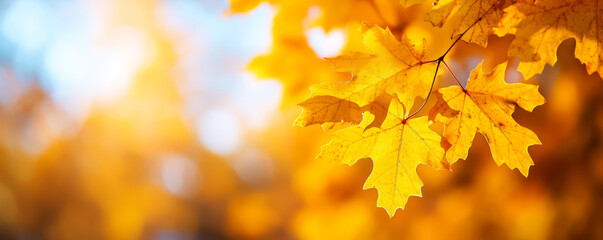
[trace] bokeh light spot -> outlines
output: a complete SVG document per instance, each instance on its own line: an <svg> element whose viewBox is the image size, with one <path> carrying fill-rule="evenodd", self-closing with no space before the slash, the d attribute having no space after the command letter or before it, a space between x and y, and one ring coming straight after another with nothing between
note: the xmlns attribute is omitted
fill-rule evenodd
<svg viewBox="0 0 603 240"><path fill-rule="evenodd" d="M167 190L173 194L183 196L188 194L192 189L193 185L199 184L198 173L196 165L194 164L192 160L183 156L175 155L170 155L165 158L161 168L161 177L164 184Z"/></svg>
<svg viewBox="0 0 603 240"><path fill-rule="evenodd" d="M315 52L319 57L333 57L339 55L344 46L346 37L346 33L343 31L338 29L334 29L326 33L323 28L316 27L314 28L308 29L305 33L308 40L308 43Z"/></svg>
<svg viewBox="0 0 603 240"><path fill-rule="evenodd" d="M213 153L224 156L232 153L238 149L241 142L241 124L233 113L224 109L216 108L204 112L199 120L198 127L198 135L203 144Z"/></svg>

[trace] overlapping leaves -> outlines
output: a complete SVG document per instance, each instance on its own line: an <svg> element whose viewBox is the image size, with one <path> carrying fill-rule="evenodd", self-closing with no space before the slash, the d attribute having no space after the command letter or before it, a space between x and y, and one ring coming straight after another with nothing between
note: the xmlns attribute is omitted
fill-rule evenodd
<svg viewBox="0 0 603 240"><path fill-rule="evenodd" d="M526 176L533 162L527 150L529 146L541 144L535 133L517 123L512 116L516 106L530 111L545 102L535 86L521 83L509 84L504 81L505 64L498 65L492 72L484 72L480 64L472 73L466 89L462 85L439 89L433 95L437 97L437 104L430 110L429 119L410 111L416 99L425 99L429 97L446 56L459 39L486 48L490 33L499 36L514 35L508 51L510 57L520 57L519 71L528 79L541 72L546 64L553 65L556 61L556 49L562 41L572 38L576 40L576 57L584 64L589 75L597 71L603 77L603 25L603 0L436 0L423 19L451 33L451 38L457 39L442 56L429 56L426 41L419 38L409 38L404 32L396 37L387 29L389 16L381 16L380 26L364 25L362 32L365 52L354 52L330 59L338 72L350 72L353 78L348 81L327 81L311 86L312 95L301 104L303 111L294 124L304 126L318 124L328 129L343 121L353 125L334 133L332 142L324 146L319 158L352 165L361 158L372 158L373 171L365 183L365 188L377 188L379 195L378 203L392 216L398 208L403 208L410 196L420 196L422 183L416 172L417 164L426 164L438 169L445 169L459 159L466 159L476 133L480 133L487 139L494 160L498 165L505 164ZM335 16L351 16L345 8L333 7L332 1L324 1L329 4L319 4L322 8L343 10ZM429 129L432 121L444 124L444 130L437 134ZM405 8L424 1L398 1ZM322 26L328 30L338 21L330 21ZM375 6L393 1L367 1Z"/></svg>
<svg viewBox="0 0 603 240"><path fill-rule="evenodd" d="M556 54L557 48L564 40L572 38L576 39L576 48L575 55L582 63L586 64L586 68L589 74L596 72L603 77L603 0L550 0L546 1L528 0L520 0L505 9L505 15L495 30L496 34L500 36L511 34L516 36L509 49L509 55L514 56L519 56L521 60L519 71L523 73L525 77L529 78L541 72L546 64L553 65L556 61Z"/></svg>
<svg viewBox="0 0 603 240"><path fill-rule="evenodd" d="M369 53L353 53L331 59L336 71L352 73L353 79L346 82L324 82L310 87L312 94L310 98L300 104L304 108L304 112L296 121L296 125L305 126L312 124L323 124L330 125L339 122L359 123L363 111L368 110L382 120L391 96L396 93L407 112L417 97L425 97L429 91L433 76L436 69L436 62L427 60L424 41L413 41L403 36L401 42L397 40L388 29L383 29L377 26L364 26L362 30L364 43Z"/></svg>
<svg viewBox="0 0 603 240"><path fill-rule="evenodd" d="M502 6L503 0L441 0L434 6L430 12L425 15L425 20L430 22L435 26L442 27L445 23L453 27L453 37L460 36L464 31L468 31L464 35L462 39L467 42L475 43L481 46L486 46L488 35L494 26L496 26L502 15Z"/></svg>
<svg viewBox="0 0 603 240"><path fill-rule="evenodd" d="M437 62L424 59L425 54L419 43L413 43L405 36L398 42L388 30L377 27L363 29L365 44L371 54L351 54L332 59L336 70L353 72L354 78L347 82L328 82L312 86L312 96L301 104L305 110L295 123L303 126L311 124L332 124L343 121L359 124L334 133L332 142L324 146L319 158L353 165L359 159L370 157L374 164L373 171L365 183L365 188L377 188L379 192L378 206L384 207L391 216L399 208L403 208L410 196L420 196L422 183L416 172L417 164L426 164L438 169L444 169L459 158L465 158L476 131L484 134L490 143L495 161L500 165L504 162L512 168L519 168L525 176L532 162L526 147L540 142L534 133L518 125L511 117L515 104L530 110L544 101L536 86L521 84L508 84L504 82L505 64L499 66L491 73L483 73L480 68L471 75L468 88L454 87L440 89L438 104L432 110L433 118L447 126L442 138L429 129L429 123L425 117L409 118L410 109L416 97L422 97L428 92L438 66ZM383 99L393 95L389 108L385 107ZM520 141L512 141L508 139L524 139ZM361 114L366 111L364 119ZM447 153L443 154L445 145Z"/></svg>
<svg viewBox="0 0 603 240"><path fill-rule="evenodd" d="M324 146L318 158L352 165L361 158L372 158L373 169L363 188L376 188L379 193L377 205L385 208L389 215L393 216L398 208L404 208L410 196L420 196L422 183L416 171L418 164L426 164L438 169L446 169L458 159L465 159L476 133L482 133L489 143L494 160L499 165L505 163L512 168L518 168L526 177L533 162L527 150L529 146L541 143L535 133L519 125L511 116L516 105L530 111L535 107L544 103L544 98L539 94L536 86L524 84L509 84L504 82L505 64L499 65L491 73L484 73L480 66L471 74L467 89L457 86L440 89L437 94L438 101L431 111L430 118L445 125L442 137L429 129L430 121L425 117L416 117L409 111L417 97L426 98L447 52L435 60L428 59L424 41L412 41L403 34L399 41L386 29L365 26L362 30L364 43L369 53L352 53L331 59L336 71L352 73L353 78L346 82L325 82L311 87L312 96L300 104L305 109L295 123L301 126L321 124L327 129L339 122L348 122L354 125L334 133L332 142ZM447 19L459 18L455 13L469 17L455 20L460 22L452 36L484 46L488 35L501 15L502 5L497 1L473 1L470 5L478 8L470 8L462 2L452 1L448 10L437 8L425 18L443 23ZM386 99L392 99L388 108Z"/></svg>

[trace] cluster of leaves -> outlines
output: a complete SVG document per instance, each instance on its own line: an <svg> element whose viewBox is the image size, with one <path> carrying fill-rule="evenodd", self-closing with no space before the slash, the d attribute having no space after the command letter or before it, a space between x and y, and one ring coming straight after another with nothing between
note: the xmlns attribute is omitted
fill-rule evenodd
<svg viewBox="0 0 603 240"><path fill-rule="evenodd" d="M530 145L542 144L535 133L517 123L512 116L516 105L530 112L545 101L538 91L538 86L520 83L509 84L504 81L507 63L500 64L491 71L485 72L480 64L473 70L465 88L446 64L449 53L460 40L486 48L489 35L503 36L515 35L508 49L508 56L520 58L518 70L527 79L542 72L546 64L553 65L556 61L556 49L565 39L576 39L576 58L585 64L588 74L596 72L603 77L602 45L603 0L560 0L548 1L524 0L436 0L423 19L436 27L453 26L451 38L455 41L443 52L434 52L426 39L407 34L398 21L392 21L393 12L427 2L422 0L410 1L389 1L385 0L337 2L338 11L331 11L335 1L311 1L293 4L297 1L273 0L268 2L281 6L274 23L289 27L285 29L274 28L275 42L287 41L274 46L291 46L291 24L278 18L295 18L286 10L294 7L317 5L323 10L323 27L328 30L345 22L368 22L361 25L363 52L355 51L330 59L337 72L348 72L352 74L352 80L323 82L311 86L312 95L300 104L304 110L295 122L297 126L321 125L328 130L342 123L354 125L333 133L333 140L322 148L319 159L352 165L362 158L372 158L374 168L363 188L376 188L379 193L378 206L384 207L390 216L405 205L410 196L421 196L422 182L416 171L418 164L425 164L437 169L447 169L459 159L466 159L476 133L481 133L489 144L494 161L500 166L504 163L513 169L517 168L526 177L533 162L527 150ZM284 76L286 72L303 79L290 84L324 79L315 64L307 63L303 68L314 74L298 74L289 67L301 69L293 64L279 62L279 68L257 67L259 62L268 58L286 60L286 48L275 55L276 47L270 55L258 58L251 63L250 68L261 76L268 69L277 69L283 73L270 75L286 81L296 77ZM445 67L455 79L458 86L434 89L434 85ZM232 11L247 11L263 0L250 1L232 1ZM431 95L437 97L436 103L429 111L425 108ZM433 123L441 123L445 127L440 131L434 131ZM351 11L367 4L373 7L358 11ZM416 99L423 99L422 104L415 106ZM370 18L375 14L381 17Z"/></svg>
<svg viewBox="0 0 603 240"><path fill-rule="evenodd" d="M542 144L535 133L517 123L511 116L517 106L529 111L545 102L537 86L521 83L509 84L503 79L507 63L499 64L492 72L484 72L481 65L472 71L466 87L457 80L458 85L436 90L437 102L430 110L428 116L419 116L432 92L434 84L442 66L448 67L445 57L459 40L485 47L490 32L500 36L511 34L516 36L509 49L509 56L518 56L521 61L518 69L527 79L541 72L546 64L554 64L556 60L556 49L563 40L574 37L577 42L576 57L586 65L588 73L598 72L603 77L601 46L603 38L599 22L603 22L603 1L544 1L522 0L509 2L495 0L453 0L436 2L424 19L439 27L448 21L457 21L452 37L457 39L443 54L436 58L427 55L425 40L412 40L405 35L398 41L388 28L365 25L362 29L363 41L368 53L351 53L331 59L336 71L352 73L353 78L346 82L326 82L311 86L312 96L300 104L304 111L294 124L301 126L319 124L328 129L341 122L347 122L355 125L333 133L333 141L323 147L318 158L353 165L360 159L372 158L374 168L363 188L376 188L380 194L376 205L383 207L392 217L398 208L403 208L410 196L421 196L422 183L416 171L418 164L425 164L437 169L447 169L459 159L466 159L476 133L481 133L489 144L494 161L499 165L504 163L513 169L517 168L526 177L533 162L527 150L530 145ZM433 122L443 123L445 129L439 134L429 128ZM417 97L425 99L417 111L410 111Z"/></svg>

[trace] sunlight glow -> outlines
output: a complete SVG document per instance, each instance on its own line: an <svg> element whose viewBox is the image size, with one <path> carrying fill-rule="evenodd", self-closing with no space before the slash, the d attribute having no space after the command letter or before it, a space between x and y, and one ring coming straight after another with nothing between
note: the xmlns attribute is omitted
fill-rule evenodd
<svg viewBox="0 0 603 240"><path fill-rule="evenodd" d="M44 78L52 91L52 95L61 106L76 116L85 116L92 103L103 103L115 100L126 93L135 74L143 65L153 59L155 47L146 34L135 28L125 27L118 27L100 41L96 41L84 36L68 35L61 36L50 45L43 62L45 73Z"/></svg>
<svg viewBox="0 0 603 240"><path fill-rule="evenodd" d="M339 55L344 46L346 37L346 33L342 30L334 29L326 33L323 28L316 27L314 28L308 29L305 33L308 40L308 43L318 56L323 57L334 57Z"/></svg>
<svg viewBox="0 0 603 240"><path fill-rule="evenodd" d="M238 149L241 144L242 139L241 132L241 125L239 121L233 113L221 108L215 108L204 112L198 123L198 135L203 144L213 153L224 156L234 153Z"/></svg>
<svg viewBox="0 0 603 240"><path fill-rule="evenodd" d="M31 0L21 0L19 1L15 1L8 9L1 23L1 30L3 35L11 42L20 46L25 52L30 53L40 50L50 37L51 25L53 17L50 9L39 1Z"/></svg>
<svg viewBox="0 0 603 240"><path fill-rule="evenodd" d="M241 78L241 82L235 87L233 96L236 109L244 115L245 122L245 126L256 129L261 129L265 127L269 124L271 119L277 111L282 98L283 87L281 82L276 80L259 80L250 74L244 74Z"/></svg>

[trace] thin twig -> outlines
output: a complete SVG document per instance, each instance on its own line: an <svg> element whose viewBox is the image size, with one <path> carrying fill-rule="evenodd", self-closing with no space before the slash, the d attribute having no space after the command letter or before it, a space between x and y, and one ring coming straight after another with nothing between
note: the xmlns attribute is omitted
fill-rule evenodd
<svg viewBox="0 0 603 240"><path fill-rule="evenodd" d="M437 76L437 72L439 69L440 64L442 61L438 59L437 62L436 70L435 71L436 73L433 78L430 89L426 98L422 105L418 110L404 118L404 122L405 121L412 117L422 110L426 104L427 103L427 99L429 99L431 93L434 85L436 76Z"/></svg>
<svg viewBox="0 0 603 240"><path fill-rule="evenodd" d="M465 90L465 89L458 79L450 68L445 61L442 60L442 62L443 62L445 66L451 74L455 80L458 85L464 90Z"/></svg>

